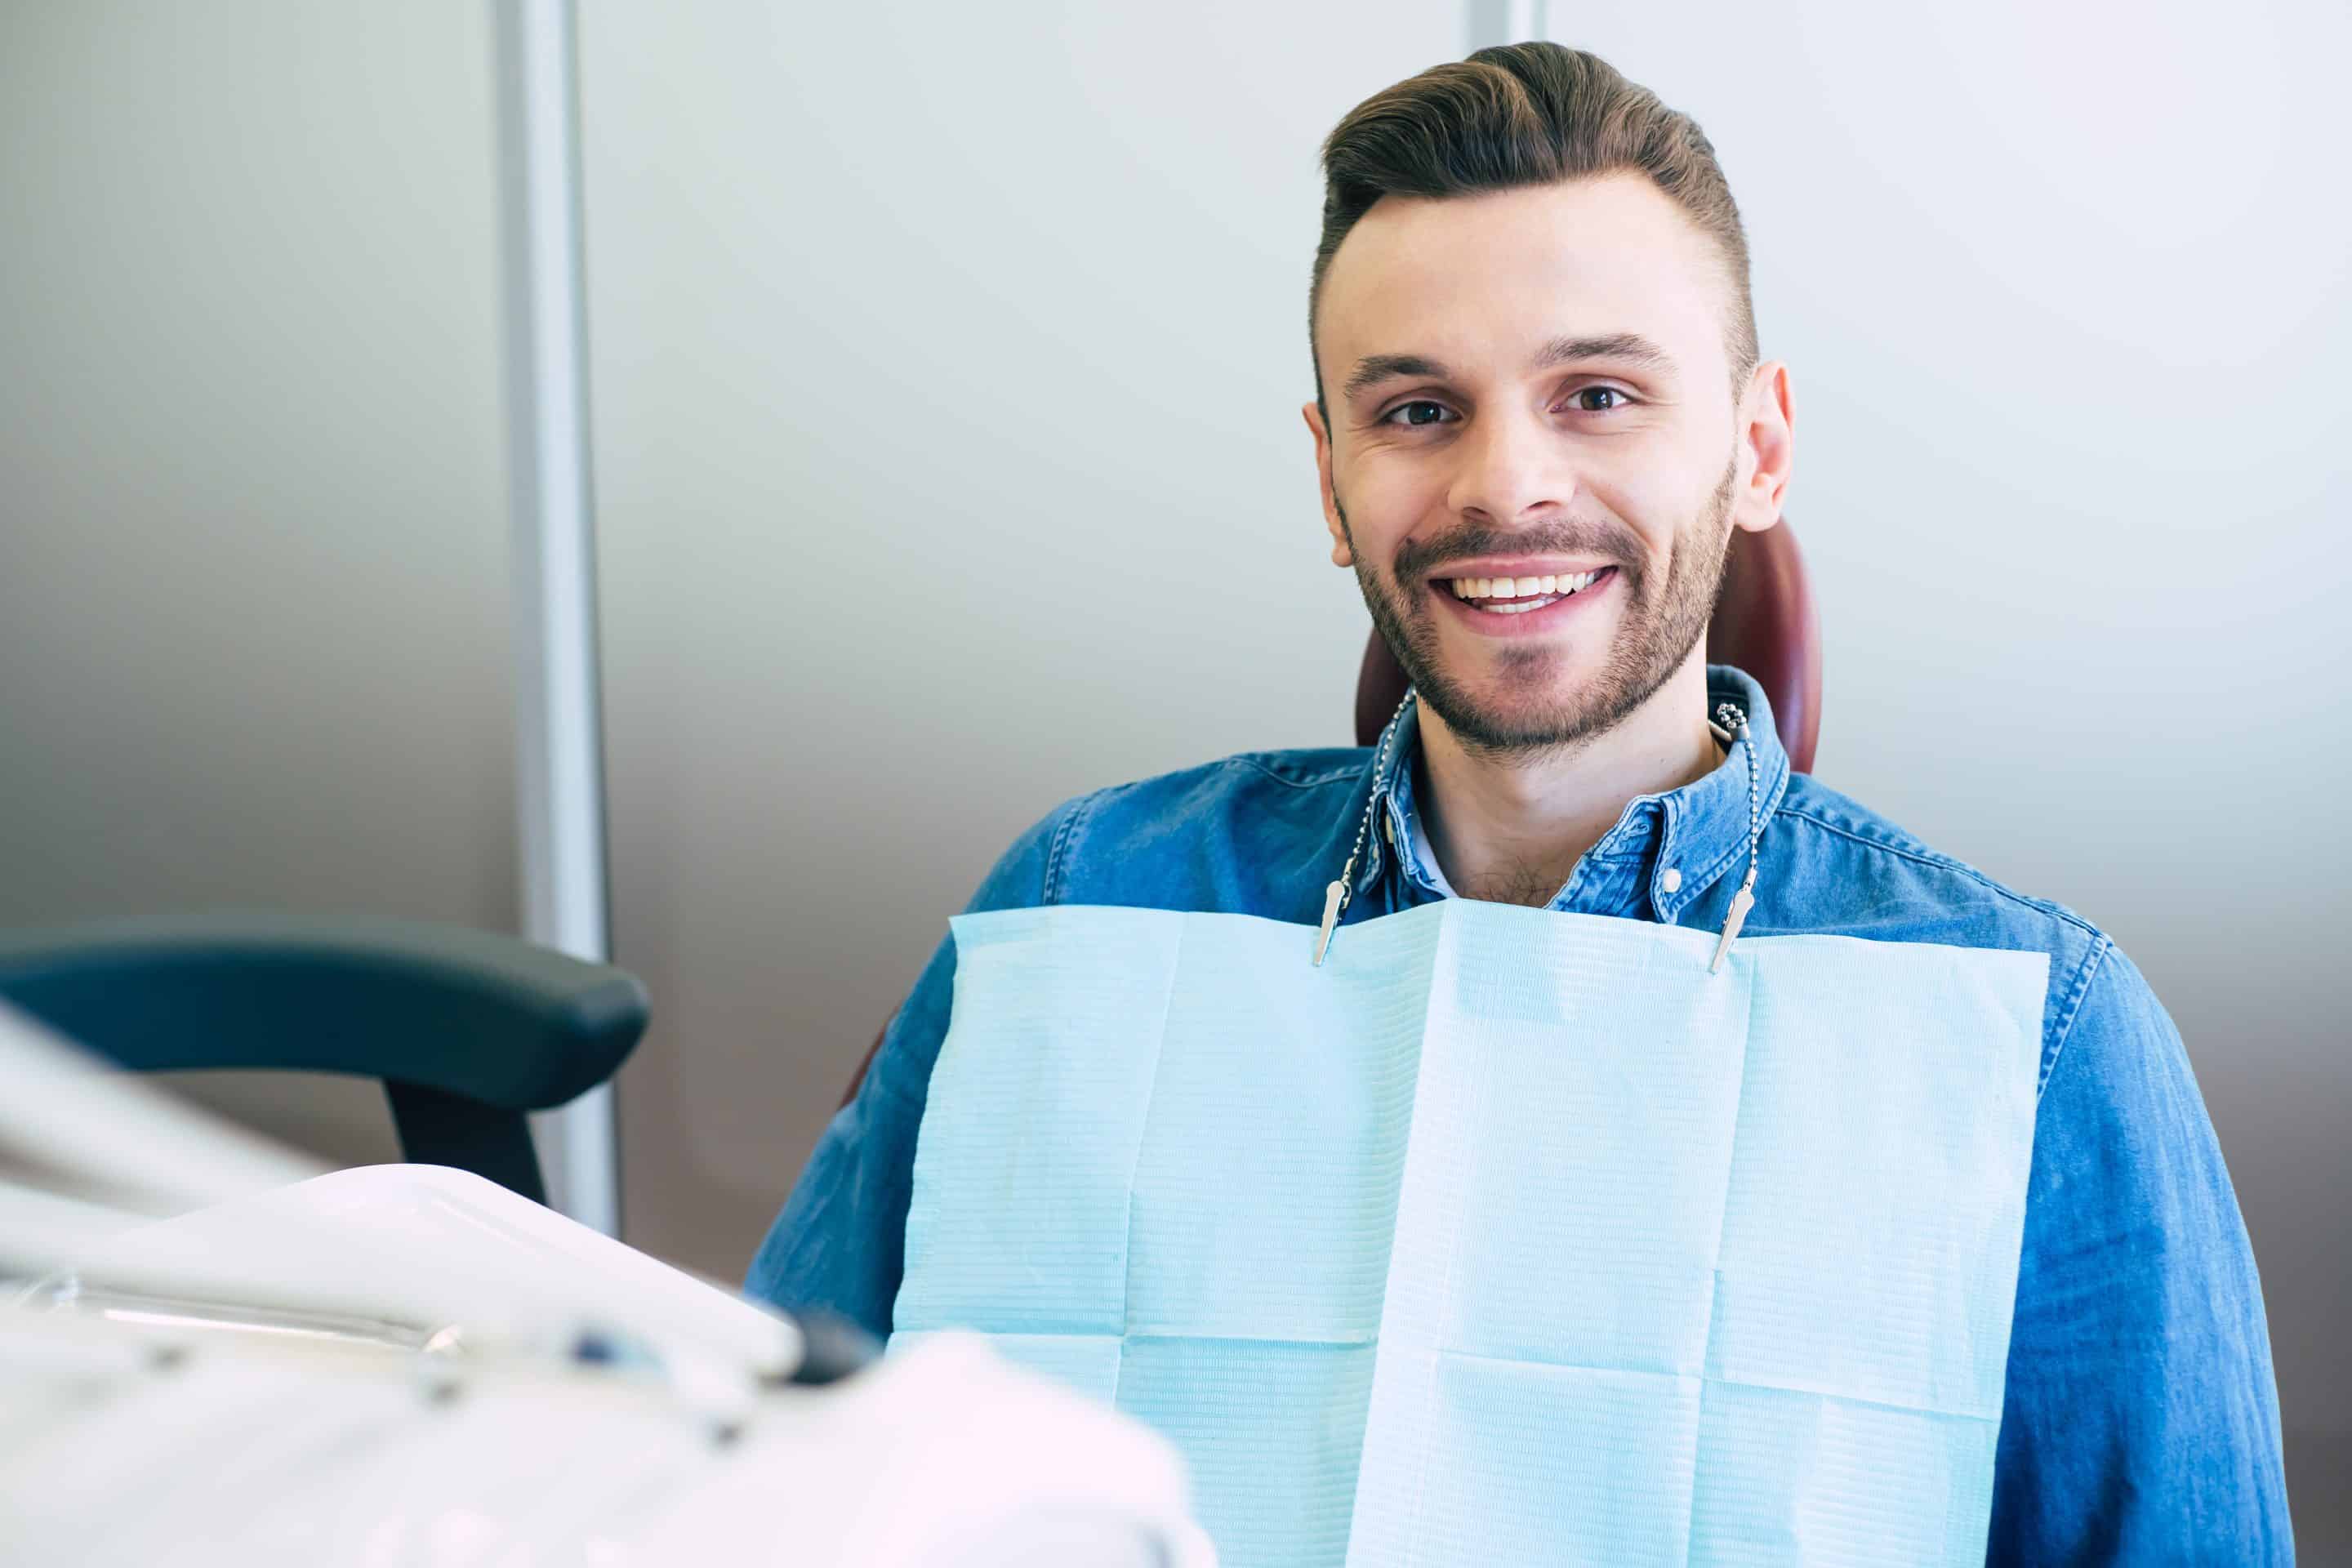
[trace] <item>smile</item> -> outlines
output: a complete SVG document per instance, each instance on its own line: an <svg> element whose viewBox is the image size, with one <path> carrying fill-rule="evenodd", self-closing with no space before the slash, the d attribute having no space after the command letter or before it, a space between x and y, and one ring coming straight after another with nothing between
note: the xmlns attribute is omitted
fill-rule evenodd
<svg viewBox="0 0 2352 1568"><path fill-rule="evenodd" d="M1510 638L1549 636L1588 615L1588 606L1605 599L1622 573L1616 565L1606 565L1572 573L1433 578L1429 581L1446 614L1459 617L1469 630L1483 637Z"/></svg>
<svg viewBox="0 0 2352 1568"><path fill-rule="evenodd" d="M1485 613L1509 615L1534 611L1591 588L1613 572L1613 567L1595 571L1560 575L1462 578L1445 580L1454 596Z"/></svg>

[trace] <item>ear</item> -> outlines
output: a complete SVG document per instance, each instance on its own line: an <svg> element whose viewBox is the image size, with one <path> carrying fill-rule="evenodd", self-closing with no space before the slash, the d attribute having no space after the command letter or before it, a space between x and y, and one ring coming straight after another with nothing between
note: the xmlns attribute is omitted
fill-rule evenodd
<svg viewBox="0 0 2352 1568"><path fill-rule="evenodd" d="M1312 400L1302 405L1302 415L1314 440L1322 508L1332 543L1331 558L1335 565L1344 568L1353 566L1352 553L1348 545L1346 531L1340 520L1333 487L1331 442L1318 405Z"/></svg>
<svg viewBox="0 0 2352 1568"><path fill-rule="evenodd" d="M1738 411L1740 467L1745 475L1734 498L1733 520L1737 527L1760 532L1779 523L1793 459L1793 413L1789 370L1783 362L1769 362L1758 367Z"/></svg>

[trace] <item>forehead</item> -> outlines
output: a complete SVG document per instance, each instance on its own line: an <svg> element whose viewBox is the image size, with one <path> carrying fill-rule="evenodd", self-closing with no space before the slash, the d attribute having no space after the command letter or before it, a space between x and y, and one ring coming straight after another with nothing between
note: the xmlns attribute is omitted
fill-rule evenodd
<svg viewBox="0 0 2352 1568"><path fill-rule="evenodd" d="M1712 240L1644 176L1624 172L1591 179L1449 198L1382 196L1348 234L1327 271L1318 308L1318 346L1327 377L1365 353L1426 353L1453 364L1498 366L1522 359L1531 346L1563 333L1638 332L1661 343L1688 373L1723 363L1727 279Z"/></svg>

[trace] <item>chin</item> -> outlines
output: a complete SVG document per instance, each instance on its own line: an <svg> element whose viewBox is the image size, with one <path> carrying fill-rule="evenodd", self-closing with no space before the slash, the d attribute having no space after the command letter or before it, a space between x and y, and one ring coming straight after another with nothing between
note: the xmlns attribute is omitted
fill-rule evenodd
<svg viewBox="0 0 2352 1568"><path fill-rule="evenodd" d="M1506 651L1491 651L1442 669L1449 683L1483 710L1497 716L1554 712L1580 708L1604 673L1606 660L1576 648L1531 647Z"/></svg>
<svg viewBox="0 0 2352 1568"><path fill-rule="evenodd" d="M1449 669L1423 695L1446 726L1465 742L1501 746L1537 746L1555 744L1580 735L1590 727L1596 672L1560 668L1557 659L1549 671L1486 671L1466 681Z"/></svg>

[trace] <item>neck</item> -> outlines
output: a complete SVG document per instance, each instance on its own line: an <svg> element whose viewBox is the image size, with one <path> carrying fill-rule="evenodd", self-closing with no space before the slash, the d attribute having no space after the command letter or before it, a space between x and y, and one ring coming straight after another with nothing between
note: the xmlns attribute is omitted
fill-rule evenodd
<svg viewBox="0 0 2352 1568"><path fill-rule="evenodd" d="M1696 647L1680 668L1636 710L1605 732L1549 751L1501 759L1470 752L1424 704L1419 707L1422 826L1449 884L1465 896L1489 901L1545 905L1568 880L1581 857L1614 825L1628 801L1640 795L1670 792L1710 773L1722 759L1707 723L1704 651Z"/></svg>

